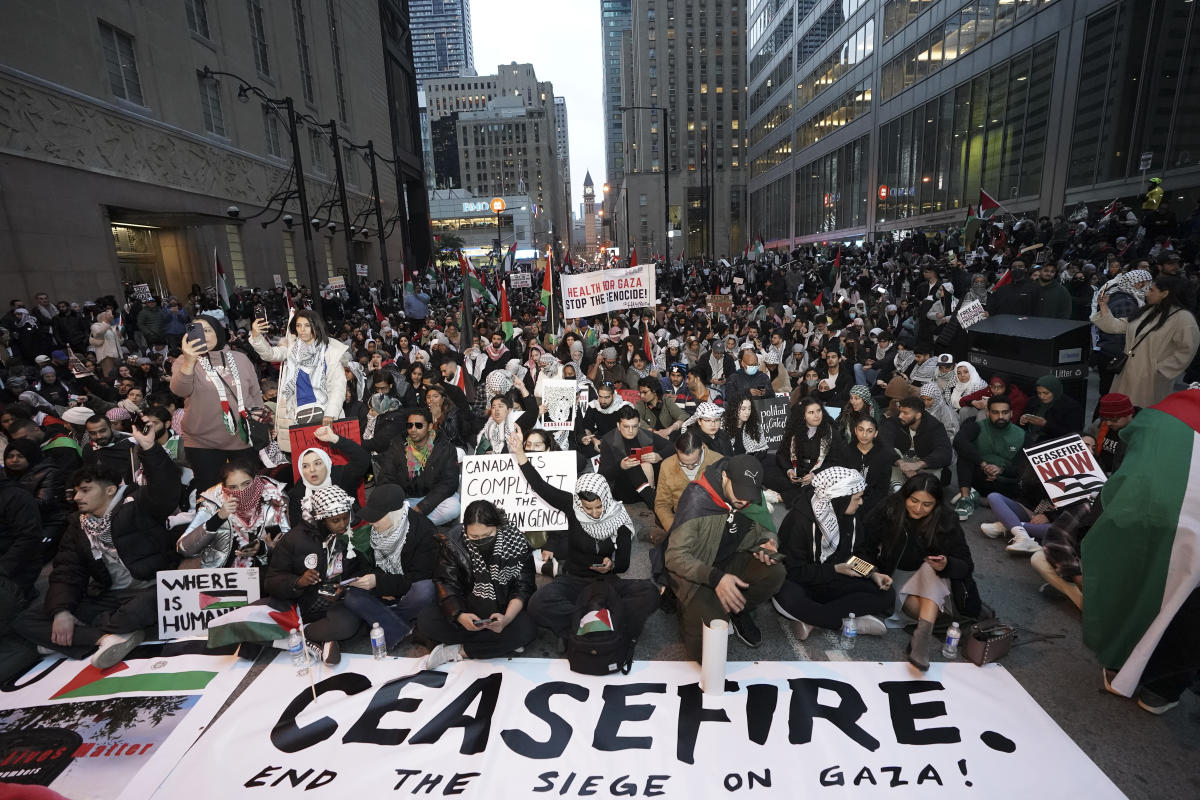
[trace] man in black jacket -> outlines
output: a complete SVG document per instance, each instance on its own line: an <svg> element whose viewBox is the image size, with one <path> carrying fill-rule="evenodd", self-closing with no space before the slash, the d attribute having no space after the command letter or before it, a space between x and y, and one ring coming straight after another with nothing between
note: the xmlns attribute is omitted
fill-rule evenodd
<svg viewBox="0 0 1200 800"><path fill-rule="evenodd" d="M899 486L919 472L928 472L935 475L945 484L950 480L948 468L952 459L953 452L950 440L944 426L930 414L926 414L923 401L919 398L908 397L900 400L898 417L885 420L882 435L885 446L894 451L892 483Z"/></svg>
<svg viewBox="0 0 1200 800"><path fill-rule="evenodd" d="M84 424L90 439L89 446L85 447L82 454L83 467L103 466L119 475L123 483L127 485L132 483L132 462L130 456L133 446L133 441L128 434L114 430L109 420L104 416L95 414Z"/></svg>
<svg viewBox="0 0 1200 800"><path fill-rule="evenodd" d="M460 509L458 482L459 471L455 448L447 438L439 438L433 430L431 412L423 406L408 410L406 424L407 434L406 438L396 438L380 458L380 467L376 475L377 484L394 484L402 488L407 498L406 503L426 517L435 527L458 520Z"/></svg>
<svg viewBox="0 0 1200 800"><path fill-rule="evenodd" d="M387 649L395 648L410 632L421 609L434 604L436 595L433 579L439 554L435 527L417 510L406 505L406 494L400 486L389 484L375 486L359 517L369 525L369 542L355 542L359 551L367 555L373 565L366 573L350 584L345 597L345 606L367 623L378 622L384 631Z"/></svg>
<svg viewBox="0 0 1200 800"><path fill-rule="evenodd" d="M74 501L80 513L71 516L53 563L44 605L31 607L18 618L13 629L35 644L53 649L79 659L98 646L90 662L100 670L116 665L144 639L144 629L155 625L157 617L155 579L157 571L174 569L180 562L174 546L176 537L165 527L168 516L176 510L179 496L180 471L163 448L155 443L153 434L133 433L144 466L147 484L143 487L123 485L119 476L102 464L83 468L73 477Z"/></svg>
<svg viewBox="0 0 1200 800"><path fill-rule="evenodd" d="M0 478L0 680L5 680L18 674L37 661L37 655L31 646L12 632L13 622L35 594L34 586L42 560L42 533L37 503L32 494L13 480Z"/></svg>

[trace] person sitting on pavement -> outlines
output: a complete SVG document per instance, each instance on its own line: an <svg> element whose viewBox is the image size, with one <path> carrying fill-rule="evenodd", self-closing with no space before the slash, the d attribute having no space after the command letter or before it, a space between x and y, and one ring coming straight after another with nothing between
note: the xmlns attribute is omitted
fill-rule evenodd
<svg viewBox="0 0 1200 800"><path fill-rule="evenodd" d="M976 418L981 421L986 417L987 403L988 398L995 395L1007 395L1010 402L1012 420L1020 420L1028 403L1028 397L1018 386L999 373L994 373L989 380L986 387L964 396L963 400L969 404L977 410Z"/></svg>
<svg viewBox="0 0 1200 800"><path fill-rule="evenodd" d="M697 427L687 426L675 442L675 453L663 461L660 468L654 507L656 518L664 531L669 531L672 527L679 500L684 490L708 467L720 460L725 455L708 446Z"/></svg>
<svg viewBox="0 0 1200 800"><path fill-rule="evenodd" d="M4 474L14 483L30 493L36 502L38 511L38 520L42 533L38 564L45 564L53 558L66 526L71 505L65 498L64 476L58 466L44 458L43 452L33 441L22 439L16 439L8 443L4 453Z"/></svg>
<svg viewBox="0 0 1200 800"><path fill-rule="evenodd" d="M751 617L753 609L777 593L786 576L784 566L771 555L779 550L774 530L763 525L762 487L764 466L751 455L728 457L707 468L683 493L668 539L665 561L671 587L678 601L681 633L689 658L700 660L702 628L716 619L729 620L738 638L749 647L759 647L763 636ZM754 518L746 516L749 509L755 509Z"/></svg>
<svg viewBox="0 0 1200 800"><path fill-rule="evenodd" d="M761 416L755 408L751 398L743 396L731 396L724 410L721 434L715 444L716 449L726 455L750 454L765 462L770 456L768 443L763 435Z"/></svg>
<svg viewBox="0 0 1200 800"><path fill-rule="evenodd" d="M406 437L394 439L388 449L381 457L376 476L376 485L395 484L404 490L407 504L426 517L435 526L447 524L457 519L461 505L458 488L459 476L456 451L450 440L440 437L432 428L432 418L428 408L418 407L407 410Z"/></svg>
<svg viewBox="0 0 1200 800"><path fill-rule="evenodd" d="M228 568L265 567L271 550L278 541L279 537L290 529L287 498L280 483L264 475L258 475L255 463L239 454L221 468L221 482L201 492L196 501L196 514L185 533L179 537L175 549L185 558L198 557L202 568Z"/></svg>
<svg viewBox="0 0 1200 800"><path fill-rule="evenodd" d="M113 667L144 640L145 629L154 627L157 621L156 572L174 569L180 561L165 520L177 509L180 471L150 434L137 430L132 434L146 468L148 484L142 487L123 485L119 475L102 462L81 469L71 479L77 513L70 517L52 567L43 604L30 607L15 621L14 630L36 645L80 659L95 647L90 663L101 670Z"/></svg>
<svg viewBox="0 0 1200 800"><path fill-rule="evenodd" d="M674 398L664 396L660 378L645 377L638 380L637 385L640 398L636 405L641 425L659 437L671 440L689 416L677 404Z"/></svg>
<svg viewBox="0 0 1200 800"><path fill-rule="evenodd" d="M340 642L357 635L361 619L344 604L344 588L341 584L349 576L358 576L366 570L365 559L357 557L347 534L353 503L352 497L337 485L326 485L312 491L306 498L304 518L279 540L271 553L264 582L266 593L274 599L297 604L304 622L304 634L314 656L328 666L336 665L341 659Z"/></svg>
<svg viewBox="0 0 1200 800"><path fill-rule="evenodd" d="M621 598L627 628L625 632L631 644L639 638L643 624L659 605L659 591L652 581L620 578L629 569L634 524L622 503L613 499L607 483L602 476L592 473L579 475L572 493L551 486L528 460L518 434L513 433L509 446L531 490L552 507L561 509L572 508L567 514L567 531L552 531L543 549L543 559L555 558L562 566L560 573L551 583L538 589L529 600L528 613L537 624L551 631L563 641L570 634L577 598L595 580L608 580Z"/></svg>
<svg viewBox="0 0 1200 800"><path fill-rule="evenodd" d="M844 363L844 358L839 351L831 349L823 355L824 370L816 388L815 395L823 405L840 409L848 401L851 387L855 384L852 368Z"/></svg>
<svg viewBox="0 0 1200 800"><path fill-rule="evenodd" d="M407 504L403 488L393 484L375 485L359 516L361 521L370 525L369 542L362 542L355 548L370 562L365 572L347 586L343 605L368 625L378 622L383 630L387 649L393 650L411 633L420 612L435 603L434 575L439 553L435 527L421 512Z"/></svg>
<svg viewBox="0 0 1200 800"><path fill-rule="evenodd" d="M814 627L840 631L843 619L850 613L857 615L857 632L868 635L883 635L887 629L880 617L889 616L896 604L890 576L875 572L865 577L848 565L858 533L858 514L867 485L860 472L845 467L831 466L817 473L810 487L782 521L779 532L780 550L787 558L785 563L787 578L771 602L780 614L797 623L794 629L797 639L806 640Z"/></svg>
<svg viewBox="0 0 1200 800"><path fill-rule="evenodd" d="M491 501L475 500L466 507L461 524L438 536L440 551L435 577L437 603L421 611L418 617L418 628L421 634L438 643L430 652L423 665L424 669L432 669L468 658L479 659L505 656L522 649L537 636L537 624L525 610L535 589L533 559L528 542L520 530Z"/></svg>
<svg viewBox="0 0 1200 800"><path fill-rule="evenodd" d="M899 412L897 416L886 421L881 432L885 447L894 452L892 483L896 487L922 471L936 476L940 480L948 480L948 468L951 462L953 453L950 440L943 425L934 417L926 413L924 401L917 398L909 397L899 400Z"/></svg>
<svg viewBox="0 0 1200 800"><path fill-rule="evenodd" d="M1121 433L1134 418L1139 411L1127 396L1119 393L1110 393L1101 397L1098 406L1098 420L1092 432L1096 445L1094 451L1099 465L1107 475L1116 471L1124 459L1126 444L1121 437Z"/></svg>
<svg viewBox="0 0 1200 800"><path fill-rule="evenodd" d="M130 454L133 447L133 441L128 433L116 430L110 420L103 416L95 415L86 422L86 429L90 439L90 446L83 449L82 456L83 467L102 464L122 477L122 481L127 484L132 483L132 465ZM131 416L125 411L125 417Z"/></svg>
<svg viewBox="0 0 1200 800"><path fill-rule="evenodd" d="M878 424L870 417L865 416L859 419L854 429L854 443L836 448L829 464L854 469L862 475L866 483L860 511L860 519L864 519L882 503L890 491L890 479L894 455L878 441Z"/></svg>
<svg viewBox="0 0 1200 800"><path fill-rule="evenodd" d="M855 443L854 430L861 419L868 416L878 425L882 423L883 417L868 387L864 385L855 385L850 387L848 399L837 420L836 426L839 432L839 445Z"/></svg>
<svg viewBox="0 0 1200 800"><path fill-rule="evenodd" d="M726 428L729 416L722 407L710 402L700 403L692 415L683 425L683 431L691 430L708 449L717 453L721 457L733 454L733 447L729 432Z"/></svg>
<svg viewBox="0 0 1200 800"><path fill-rule="evenodd" d="M954 509L961 522L967 520L982 501L981 497L992 493L1011 494L1017 486L1023 461L1024 432L1011 422L1011 403L1005 394L988 397L987 420L981 423L972 418L966 419L952 441L958 457L957 468L959 494Z"/></svg>
<svg viewBox="0 0 1200 800"><path fill-rule="evenodd" d="M959 417L944 399L944 393L936 383L927 383L919 389L920 396L925 406L926 412L942 424L950 438L954 438L961 426L961 422Z"/></svg>
<svg viewBox="0 0 1200 800"><path fill-rule="evenodd" d="M371 466L370 456L362 446L348 438L339 436L328 426L321 426L312 433L314 438L329 445L333 449L340 452L348 460L344 464L334 465L329 454L319 447L308 448L301 452L298 460L300 479L289 489L289 518L294 521L302 519L305 500L317 489L331 485L340 487L353 498Z"/></svg>
<svg viewBox="0 0 1200 800"><path fill-rule="evenodd" d="M1074 399L1064 393L1062 382L1052 375L1045 375L1037 380L1036 398L1028 407L1025 414L1020 418L1020 423L1026 430L1026 442L1030 444L1051 440L1082 431L1083 415L1082 406Z"/></svg>
<svg viewBox="0 0 1200 800"><path fill-rule="evenodd" d="M746 348L741 351L739 360L740 368L727 378L724 390L726 396L749 396L755 398L768 397L774 394L770 377L760 368L759 357L752 348Z"/></svg>
<svg viewBox="0 0 1200 800"><path fill-rule="evenodd" d="M615 498L624 502L635 502L646 499L642 491L646 486L653 490L656 485L659 466L664 456L670 454L672 446L669 440L654 435L639 425L640 418L634 406L627 406L617 411L617 427L602 439L600 449L599 473L605 477ZM647 504L653 508L653 500Z"/></svg>
<svg viewBox="0 0 1200 800"><path fill-rule="evenodd" d="M916 473L865 522L863 533L855 543L853 554L874 566L874 571L891 578L896 589L899 611L918 622L906 651L907 660L922 673L928 669L933 627L942 611L953 616L978 617L983 607L973 578L974 564L962 530L943 498L941 482L932 474Z"/></svg>
<svg viewBox="0 0 1200 800"><path fill-rule="evenodd" d="M38 512L39 501L12 476L0 476L0 680L7 680L17 675L37 661L36 652L28 643L12 632L13 622L36 596L35 584L45 560L46 544L43 524ZM13 445L28 446L29 458L35 458L41 453L32 442L18 440L9 444L5 454L20 453ZM60 480L58 499L61 504L62 488ZM10 459L6 457L6 472Z"/></svg>

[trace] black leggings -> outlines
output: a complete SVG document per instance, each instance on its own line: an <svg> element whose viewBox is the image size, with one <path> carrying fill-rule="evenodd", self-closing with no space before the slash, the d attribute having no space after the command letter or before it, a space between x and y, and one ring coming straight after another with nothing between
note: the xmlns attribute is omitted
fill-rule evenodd
<svg viewBox="0 0 1200 800"><path fill-rule="evenodd" d="M198 493L202 492L218 483L221 478L220 473L225 464L234 458L240 456L248 457L253 463L257 464L256 453L252 447L239 450L221 450L202 448L185 447L185 452L189 465L193 471L194 475L192 486Z"/></svg>
<svg viewBox="0 0 1200 800"><path fill-rule="evenodd" d="M361 624L360 618L342 605L338 604L328 609L323 617L305 626L305 635L308 640L316 642L341 641L351 638L356 634Z"/></svg>
<svg viewBox="0 0 1200 800"><path fill-rule="evenodd" d="M808 624L832 630L840 630L842 621L848 614L890 616L894 608L895 598L894 589L880 590L870 579L854 578L838 574L829 582L807 586L787 579L775 596L776 602L790 615Z"/></svg>
<svg viewBox="0 0 1200 800"><path fill-rule="evenodd" d="M490 630L468 631L455 620L446 619L438 605L425 607L418 616L417 626L421 634L436 642L462 645L467 656L471 658L489 658L505 656L533 641L537 634L537 625L524 609L499 634Z"/></svg>

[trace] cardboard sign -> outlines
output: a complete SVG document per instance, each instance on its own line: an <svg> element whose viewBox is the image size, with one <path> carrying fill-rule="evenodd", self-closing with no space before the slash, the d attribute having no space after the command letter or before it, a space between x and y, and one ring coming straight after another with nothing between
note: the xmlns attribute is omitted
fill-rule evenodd
<svg viewBox="0 0 1200 800"><path fill-rule="evenodd" d="M148 284L143 283L141 284L137 284L132 287L133 294L135 298L142 302L146 302L152 299L153 295Z"/></svg>
<svg viewBox="0 0 1200 800"><path fill-rule="evenodd" d="M760 416L760 420L762 436L771 451L777 449L783 438L786 428L789 408L788 397L783 396L753 400L753 406Z"/></svg>
<svg viewBox="0 0 1200 800"><path fill-rule="evenodd" d="M614 312L627 309L652 308L657 304L654 271L649 264L622 269L608 269L597 272L560 276L564 316L570 318Z"/></svg>
<svg viewBox="0 0 1200 800"><path fill-rule="evenodd" d="M510 288L516 289L519 288L532 288L532 275L527 272L514 272L509 275Z"/></svg>
<svg viewBox="0 0 1200 800"><path fill-rule="evenodd" d="M345 465L348 460L341 452L331 445L316 439L313 434L321 425L293 426L289 429L289 436L294 482L300 482L299 456L305 449L314 448L322 450L328 454L334 466ZM330 426L339 437L347 438L358 444L362 442L359 422L357 418L336 420ZM360 505L365 505L365 483L360 483L357 489L356 496Z"/></svg>
<svg viewBox="0 0 1200 800"><path fill-rule="evenodd" d="M245 568L175 570L158 572L156 576L158 607L158 634L160 639L203 638L211 621L235 609L257 601L260 597L259 568Z"/></svg>
<svg viewBox="0 0 1200 800"><path fill-rule="evenodd" d="M956 315L960 325L963 329L967 329L981 321L987 317L987 312L978 300L973 300L962 305L958 310Z"/></svg>
<svg viewBox="0 0 1200 800"><path fill-rule="evenodd" d="M568 430L574 428L574 418L578 397L577 384L576 380L548 379L543 382L542 405L546 406L546 413L540 417L539 427L549 431Z"/></svg>
<svg viewBox="0 0 1200 800"><path fill-rule="evenodd" d="M483 499L493 503L507 514L510 520L522 530L564 530L568 527L566 514L573 513L570 508L560 509L550 506L531 490L512 454L465 456L461 465L461 504L460 519L471 501ZM528 453L529 462L550 485L568 492L574 492L577 470L574 450L541 453Z"/></svg>
<svg viewBox="0 0 1200 800"><path fill-rule="evenodd" d="M368 277L368 264L355 264L356 275L360 277Z"/></svg>
<svg viewBox="0 0 1200 800"><path fill-rule="evenodd" d="M344 276L334 276L329 279L327 288L332 291L339 290L345 290L346 285Z"/></svg>
<svg viewBox="0 0 1200 800"><path fill-rule="evenodd" d="M1100 491L1107 478L1088 447L1077 434L1045 442L1024 450L1048 497L1056 508L1062 508L1087 498Z"/></svg>
<svg viewBox="0 0 1200 800"><path fill-rule="evenodd" d="M740 277L734 277L733 280L733 284L736 285L742 285L744 282L744 278Z"/></svg>
<svg viewBox="0 0 1200 800"><path fill-rule="evenodd" d="M622 389L618 391L619 396L631 405L635 406L640 399L640 395L638 389Z"/></svg>
<svg viewBox="0 0 1200 800"><path fill-rule="evenodd" d="M272 276L275 288L279 289L283 288L283 283L281 275L277 274L273 274Z"/></svg>
<svg viewBox="0 0 1200 800"><path fill-rule="evenodd" d="M718 294L715 295L711 294L707 296L706 307L709 313L717 313L727 315L732 314L733 301L731 296Z"/></svg>

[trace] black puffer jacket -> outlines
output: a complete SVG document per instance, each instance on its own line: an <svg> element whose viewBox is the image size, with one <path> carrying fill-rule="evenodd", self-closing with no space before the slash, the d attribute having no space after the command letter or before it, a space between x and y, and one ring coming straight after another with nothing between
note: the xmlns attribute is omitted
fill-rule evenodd
<svg viewBox="0 0 1200 800"><path fill-rule="evenodd" d="M525 536L511 524L504 524L498 528L489 562L502 580L495 582L496 598L494 602L476 596L472 591L476 579L467 548L462 524L437 537L441 548L435 577L439 607L444 615L452 621L465 611L484 618L497 611L503 613L512 599L517 598L527 605L535 589L532 554ZM479 576L480 581L487 581L489 576Z"/></svg>
<svg viewBox="0 0 1200 800"><path fill-rule="evenodd" d="M50 462L43 460L15 479L17 484L32 494L37 504L42 527L48 535L55 539L60 537L65 526L70 508L65 498L63 474L58 466Z"/></svg>
<svg viewBox="0 0 1200 800"><path fill-rule="evenodd" d="M134 579L153 580L158 571L175 569L180 561L174 546L176 537L166 526L167 517L177 509L181 472L161 446L156 445L151 450L140 453L148 485L129 487L121 504L114 510L111 523L112 540L119 556ZM94 580L103 591L111 585L111 578L102 560L93 558L88 538L81 528L79 514L70 514L49 579L44 609L51 615L63 610L73 611L88 592L89 582Z"/></svg>
<svg viewBox="0 0 1200 800"><path fill-rule="evenodd" d="M302 613L312 621L319 617L311 612L318 599L318 583L308 587L298 587L297 582L306 571L305 560L310 554L317 557L317 572L323 578L336 578L341 581L360 576L370 567L363 558L356 555L350 546L348 533L339 536L335 552L343 555L342 571L339 575L327 576L327 554L323 543L326 533L323 523L305 521L294 527L279 540L271 554L264 582L265 589L271 597L291 602L296 601Z"/></svg>
<svg viewBox="0 0 1200 800"><path fill-rule="evenodd" d="M439 505L458 491L459 471L455 447L449 439L439 436L435 438L433 448L423 470L413 477L409 476L406 451L407 436L397 436L379 459L379 468L376 475L376 485L395 484L403 488L407 497L419 497L424 498L415 508L424 515L428 515Z"/></svg>
<svg viewBox="0 0 1200 800"><path fill-rule="evenodd" d="M42 542L43 536L35 499L15 481L0 478L0 574L15 582L28 596L32 596L33 588L42 564Z"/></svg>

